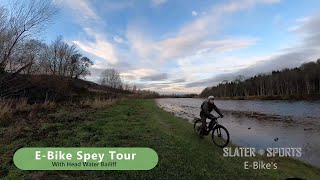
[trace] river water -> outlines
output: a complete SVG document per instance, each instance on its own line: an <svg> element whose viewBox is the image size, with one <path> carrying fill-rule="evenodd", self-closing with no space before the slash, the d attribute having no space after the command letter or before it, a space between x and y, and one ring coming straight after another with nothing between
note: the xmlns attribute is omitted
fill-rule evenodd
<svg viewBox="0 0 320 180"><path fill-rule="evenodd" d="M219 123L226 127L230 134L231 142L238 145L248 147L254 147L258 149L262 148L265 149L269 147L289 148L302 148L302 157L296 158L311 164L320 167L320 101L283 101L237 100L215 100L216 106L221 110L225 117L223 119L219 119ZM192 98L165 98L156 100L158 105L165 110L173 113L177 116L187 119L192 122L194 117L199 117L200 106L204 99ZM217 116L215 112L212 113Z"/></svg>

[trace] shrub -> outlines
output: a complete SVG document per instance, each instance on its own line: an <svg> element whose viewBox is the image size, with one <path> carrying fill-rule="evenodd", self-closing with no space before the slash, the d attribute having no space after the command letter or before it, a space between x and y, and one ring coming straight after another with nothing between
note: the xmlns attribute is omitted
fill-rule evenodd
<svg viewBox="0 0 320 180"><path fill-rule="evenodd" d="M56 107L56 103L55 102L46 100L43 104L40 105L41 108L46 109L52 109Z"/></svg>
<svg viewBox="0 0 320 180"><path fill-rule="evenodd" d="M24 112L31 111L33 109L33 105L28 104L27 99L21 99L14 101L15 107L11 107L15 109L12 111L19 112Z"/></svg>
<svg viewBox="0 0 320 180"><path fill-rule="evenodd" d="M113 101L110 99L104 99L96 98L93 100L87 99L86 101L82 101L81 103L83 106L87 106L95 109L99 109L104 108L111 105L111 103L112 105L114 101Z"/></svg>
<svg viewBox="0 0 320 180"><path fill-rule="evenodd" d="M13 101L9 100L0 99L0 127L7 126L9 125L12 118L12 113L13 113L11 108L12 102Z"/></svg>

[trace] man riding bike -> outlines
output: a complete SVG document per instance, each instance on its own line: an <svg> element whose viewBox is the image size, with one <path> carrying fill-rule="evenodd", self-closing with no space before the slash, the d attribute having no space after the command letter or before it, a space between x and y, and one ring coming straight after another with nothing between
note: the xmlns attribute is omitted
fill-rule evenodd
<svg viewBox="0 0 320 180"><path fill-rule="evenodd" d="M200 115L202 124L200 133L200 137L203 138L203 134L205 133L206 129L206 118L211 119L211 120L215 118L214 117L211 113L211 112L213 109L220 115L221 119L223 116L219 109L218 109L214 103L214 96L210 96L202 103L201 108L201 110Z"/></svg>

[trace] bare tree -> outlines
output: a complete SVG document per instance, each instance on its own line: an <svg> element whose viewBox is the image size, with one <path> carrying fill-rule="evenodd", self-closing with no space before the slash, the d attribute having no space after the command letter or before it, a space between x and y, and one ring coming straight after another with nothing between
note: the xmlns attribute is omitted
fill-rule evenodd
<svg viewBox="0 0 320 180"><path fill-rule="evenodd" d="M133 92L137 92L137 88L136 85L134 85L132 90Z"/></svg>
<svg viewBox="0 0 320 180"><path fill-rule="evenodd" d="M75 69L75 73L74 77L71 77L77 79L82 78L88 75L90 75L90 71L88 69L92 64L93 66L93 62L88 58L86 57L82 57L80 58L75 62L77 66L76 66L77 68Z"/></svg>
<svg viewBox="0 0 320 180"><path fill-rule="evenodd" d="M63 41L63 37L62 36L58 36L55 41L53 41L49 48L47 52L47 63L48 67L53 75L66 76L71 76L71 77L76 74L75 71L79 63L77 63L82 56L82 55L78 53L75 46L74 45L70 45Z"/></svg>
<svg viewBox="0 0 320 180"><path fill-rule="evenodd" d="M0 51L0 73L5 72L7 66L11 60L11 56L19 50L19 47L23 41L35 34L39 33L58 11L58 9L54 6L50 0L37 0L19 1L17 0L12 3L11 7L8 11L4 6L0 6L0 18L1 16L0 25L0 42L1 46ZM16 70L16 72L21 72L21 70L32 65L32 63L28 63L21 67Z"/></svg>
<svg viewBox="0 0 320 180"><path fill-rule="evenodd" d="M129 91L130 87L128 84L125 84L124 86L124 90Z"/></svg>
<svg viewBox="0 0 320 180"><path fill-rule="evenodd" d="M113 88L120 88L118 87L122 86L122 82L119 72L114 69L107 69L103 71L100 76L99 82L101 85L105 85Z"/></svg>
<svg viewBox="0 0 320 180"><path fill-rule="evenodd" d="M62 36L58 36L55 40L50 46L47 53L48 61L48 65L50 70L53 75L57 74L58 68L58 54L59 50L63 43Z"/></svg>
<svg viewBox="0 0 320 180"><path fill-rule="evenodd" d="M31 39L27 41L21 46L22 50L12 55L12 61L10 61L10 71L13 72L17 73L30 74L34 74L39 73L40 67L40 59L44 54L46 45L40 41L33 39ZM11 65L13 62L15 64ZM23 68L20 67L25 67Z"/></svg>

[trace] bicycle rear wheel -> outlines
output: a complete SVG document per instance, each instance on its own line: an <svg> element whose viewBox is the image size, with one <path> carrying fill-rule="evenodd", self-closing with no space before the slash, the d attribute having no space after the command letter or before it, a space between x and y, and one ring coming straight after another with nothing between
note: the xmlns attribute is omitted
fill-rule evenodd
<svg viewBox="0 0 320 180"><path fill-rule="evenodd" d="M212 132L212 139L215 145L216 145L222 148L226 147L228 145L230 138L228 130L223 126L222 125L218 125L215 127L214 128Z"/></svg>

